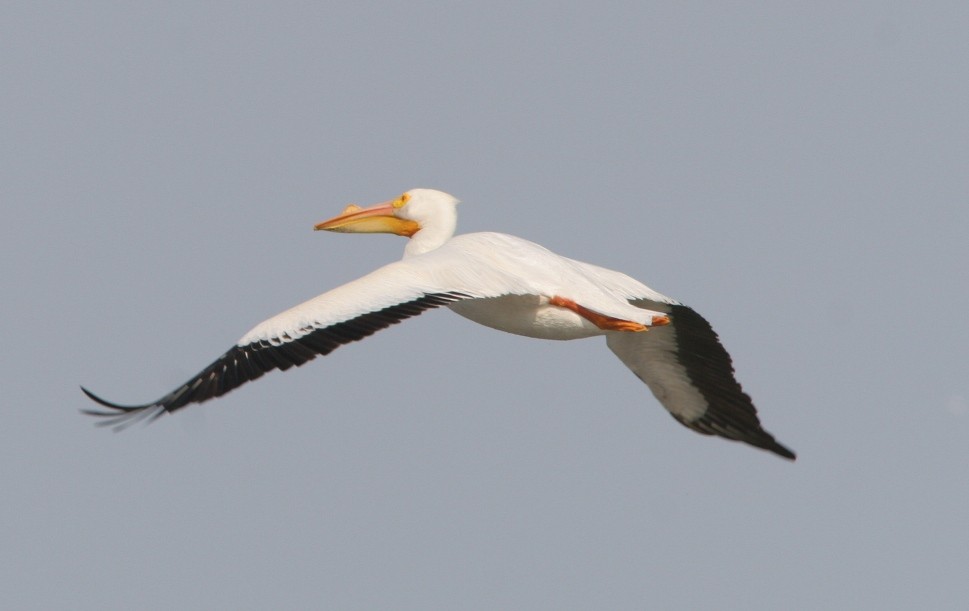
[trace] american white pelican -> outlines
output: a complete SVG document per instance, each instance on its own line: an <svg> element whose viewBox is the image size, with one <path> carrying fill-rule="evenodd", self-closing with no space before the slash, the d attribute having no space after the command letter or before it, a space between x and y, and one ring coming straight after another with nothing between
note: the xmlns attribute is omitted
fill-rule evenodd
<svg viewBox="0 0 969 611"><path fill-rule="evenodd" d="M452 237L456 228L458 200L449 194L429 189L413 189L393 200L364 209L350 204L339 216L315 225L315 229L341 232L392 233L410 238L401 259L260 323L207 368L155 402L127 407L106 401L83 388L88 397L112 411L84 411L105 418L102 424L119 428L219 396L274 369L286 370L432 308L445 306L464 317L496 329L535 338L565 340L605 335L608 347L641 379L676 420L699 433L737 440L793 460L796 455L761 427L754 405L734 377L731 359L708 322L693 310L623 274L560 256L534 243L507 234L484 232Z"/></svg>

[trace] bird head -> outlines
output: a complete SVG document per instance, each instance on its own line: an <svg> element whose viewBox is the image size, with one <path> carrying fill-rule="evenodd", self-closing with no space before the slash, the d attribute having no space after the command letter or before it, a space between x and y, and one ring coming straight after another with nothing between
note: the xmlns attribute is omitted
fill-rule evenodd
<svg viewBox="0 0 969 611"><path fill-rule="evenodd" d="M352 204L348 205L340 215L315 225L314 229L339 232L356 233L390 233L410 237L439 219L455 217L458 200L449 194L438 190L418 188L409 190L395 199L365 208Z"/></svg>

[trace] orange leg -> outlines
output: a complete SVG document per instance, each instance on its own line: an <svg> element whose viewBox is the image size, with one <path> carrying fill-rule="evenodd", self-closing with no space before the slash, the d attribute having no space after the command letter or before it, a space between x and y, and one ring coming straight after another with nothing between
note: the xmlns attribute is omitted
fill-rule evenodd
<svg viewBox="0 0 969 611"><path fill-rule="evenodd" d="M552 305L565 308L573 311L591 322L599 328L605 330L609 330L633 332L647 331L649 327L645 325L632 321L607 316L584 307L569 299L554 295L548 302ZM669 324L670 320L666 315L652 316L651 326L661 326Z"/></svg>

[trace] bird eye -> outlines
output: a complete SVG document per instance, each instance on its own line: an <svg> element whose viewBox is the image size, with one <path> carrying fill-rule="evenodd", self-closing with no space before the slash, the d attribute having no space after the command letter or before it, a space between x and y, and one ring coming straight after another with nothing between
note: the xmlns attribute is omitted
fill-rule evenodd
<svg viewBox="0 0 969 611"><path fill-rule="evenodd" d="M393 202L393 208L400 208L404 206L410 199L410 194L404 193L398 198Z"/></svg>

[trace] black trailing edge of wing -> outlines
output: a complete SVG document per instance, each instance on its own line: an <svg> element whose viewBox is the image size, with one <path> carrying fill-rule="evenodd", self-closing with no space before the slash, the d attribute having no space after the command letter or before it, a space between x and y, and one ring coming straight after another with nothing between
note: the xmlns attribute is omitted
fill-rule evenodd
<svg viewBox="0 0 969 611"><path fill-rule="evenodd" d="M670 314L676 326L678 349L678 359L685 369L692 383L705 398L709 406L705 414L698 419L689 421L672 416L682 424L702 434L718 436L746 443L791 460L797 459L795 453L781 444L763 428L751 399L735 378L731 358L720 342L716 333L706 319L687 306L673 305Z"/></svg>
<svg viewBox="0 0 969 611"><path fill-rule="evenodd" d="M81 389L89 398L109 410L81 410L86 414L102 418L98 425L121 430L140 421L151 422L167 412L173 412L191 403L201 403L224 394L275 369L286 370L293 366L300 366L320 355L326 355L342 345L360 340L401 321L429 310L471 297L462 292L427 294L417 299L358 316L352 319L321 328L311 328L299 330L303 335L294 338L286 334L280 337L232 347L214 362L184 384L154 402L141 405L121 405L104 400L82 386Z"/></svg>

